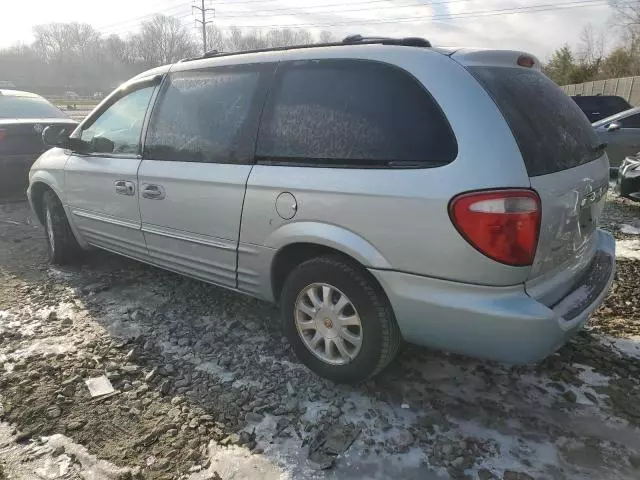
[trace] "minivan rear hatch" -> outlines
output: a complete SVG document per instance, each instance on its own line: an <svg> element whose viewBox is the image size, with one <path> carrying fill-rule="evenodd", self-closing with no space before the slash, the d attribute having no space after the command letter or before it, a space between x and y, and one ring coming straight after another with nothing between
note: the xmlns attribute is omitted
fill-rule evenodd
<svg viewBox="0 0 640 480"><path fill-rule="evenodd" d="M512 52L501 56L497 63L495 55L488 55L486 65L481 62L482 54L474 53L473 62L465 66L491 96L509 125L521 152L532 187L540 196L542 207L540 234L536 253L526 286L530 294L548 305L554 304L567 294L586 270L595 255L597 235L596 226L606 199L609 175L607 157L595 131L577 104L537 68L517 66L523 54Z"/></svg>

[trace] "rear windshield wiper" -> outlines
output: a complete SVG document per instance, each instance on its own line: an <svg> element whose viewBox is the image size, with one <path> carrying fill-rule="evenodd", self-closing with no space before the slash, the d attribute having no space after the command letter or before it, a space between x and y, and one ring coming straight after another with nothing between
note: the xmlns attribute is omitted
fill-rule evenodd
<svg viewBox="0 0 640 480"><path fill-rule="evenodd" d="M431 168L443 166L448 164L450 162L424 161L386 161L386 166L390 168Z"/></svg>

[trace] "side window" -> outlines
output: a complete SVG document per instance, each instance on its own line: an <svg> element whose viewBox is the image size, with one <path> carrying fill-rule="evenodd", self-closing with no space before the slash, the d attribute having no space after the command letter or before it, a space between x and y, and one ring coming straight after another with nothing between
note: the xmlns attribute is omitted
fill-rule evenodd
<svg viewBox="0 0 640 480"><path fill-rule="evenodd" d="M621 119L619 123L620 123L623 128L640 128L640 114L635 114L628 117Z"/></svg>
<svg viewBox="0 0 640 480"><path fill-rule="evenodd" d="M164 84L153 112L145 141L144 158L164 161L235 163L245 161L253 154L253 139L246 139L250 119L257 119L253 124L254 130L258 119L255 110L259 107L254 101L260 76L260 67L220 67L216 69L179 72L169 75Z"/></svg>
<svg viewBox="0 0 640 480"><path fill-rule="evenodd" d="M112 153L119 154L131 154L135 155L139 153L140 136L146 112L154 87L148 86L134 91L119 99L111 105L91 124L80 132L80 138L84 141L95 144L101 141L103 146L105 141L113 143ZM104 146L100 151L105 151Z"/></svg>
<svg viewBox="0 0 640 480"><path fill-rule="evenodd" d="M457 155L457 144L453 133L443 113L432 97L417 80L399 68L376 62L352 60L327 60L328 61L293 62L279 69L273 93L265 109L258 139L257 154L259 160L270 162L290 162L296 164L320 166L436 166L452 162Z"/></svg>

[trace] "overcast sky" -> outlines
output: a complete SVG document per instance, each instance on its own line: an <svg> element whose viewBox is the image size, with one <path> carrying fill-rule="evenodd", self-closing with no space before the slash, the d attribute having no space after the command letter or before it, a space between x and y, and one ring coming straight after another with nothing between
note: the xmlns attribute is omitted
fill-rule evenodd
<svg viewBox="0 0 640 480"><path fill-rule="evenodd" d="M612 11L605 0L343 0L205 0L206 7L215 8L216 17L210 17L221 29L234 25L250 27L290 25L317 31L324 29L334 32L337 37L352 33L372 34L391 36L423 36L437 45L456 45L526 50L546 59L554 49L566 42L573 46L578 45L581 30L590 23L597 29L605 28ZM106 1L84 0L0 0L0 48L19 42L28 44L32 39L32 25L51 22L88 22L105 34L116 33L125 36L134 32L141 20L156 12L177 16L196 33L191 0L110 0Z"/></svg>

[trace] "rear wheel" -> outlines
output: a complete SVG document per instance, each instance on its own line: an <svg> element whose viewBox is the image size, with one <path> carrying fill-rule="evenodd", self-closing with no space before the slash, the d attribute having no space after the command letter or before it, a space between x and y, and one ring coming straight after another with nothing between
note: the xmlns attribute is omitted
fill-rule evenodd
<svg viewBox="0 0 640 480"><path fill-rule="evenodd" d="M315 373L336 382L345 383L357 382L375 375L390 363L397 353L401 340L399 329L388 301L381 289L364 269L337 256L312 258L298 266L288 277L282 290L281 305L284 330L298 358Z"/></svg>
<svg viewBox="0 0 640 480"><path fill-rule="evenodd" d="M70 226L63 207L60 201L53 191L47 190L43 195L43 210L46 237L47 239L49 261L54 264L59 265L69 264L78 259L82 252L81 248L78 244L74 236Z"/></svg>

